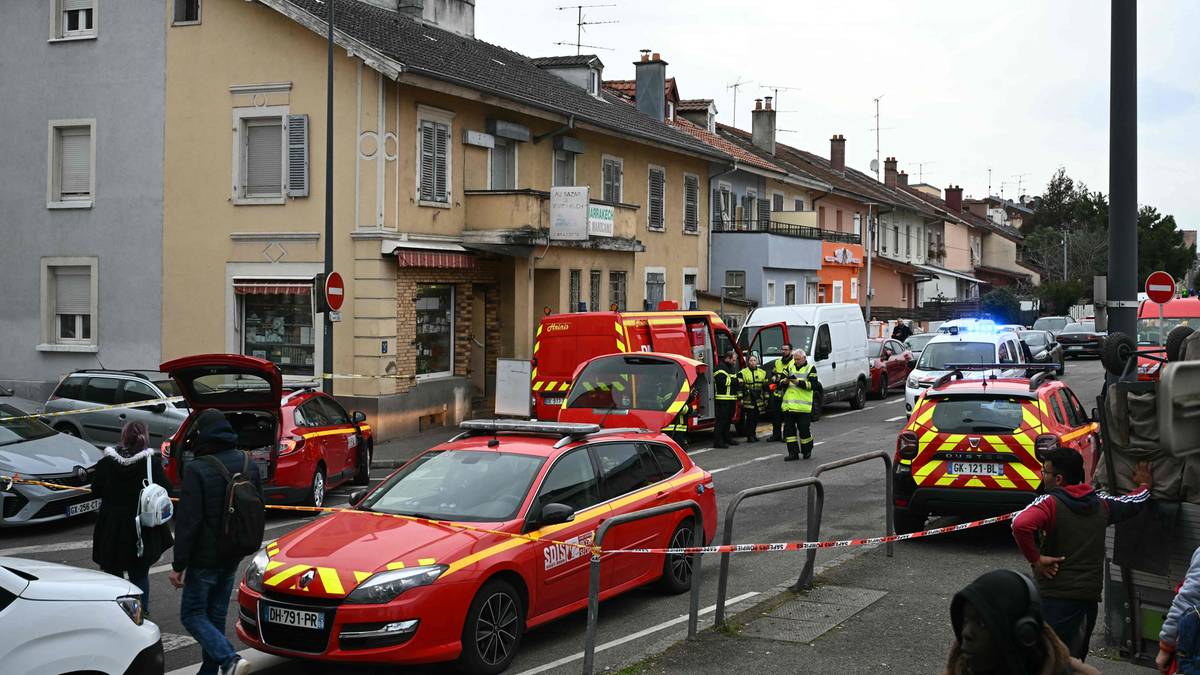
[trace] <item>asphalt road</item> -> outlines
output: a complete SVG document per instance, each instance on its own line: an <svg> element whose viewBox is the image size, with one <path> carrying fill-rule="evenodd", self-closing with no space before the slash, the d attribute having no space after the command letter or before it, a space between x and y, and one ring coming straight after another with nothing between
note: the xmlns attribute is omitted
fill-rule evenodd
<svg viewBox="0 0 1200 675"><path fill-rule="evenodd" d="M813 429L817 444L811 461L783 463L784 444L759 442L716 451L705 438L689 449L696 462L713 473L722 517L730 499L743 489L810 475L818 464L874 450L893 451L896 436L906 417L902 394L894 393L884 401L872 400L862 411L852 411L843 403L831 407ZM619 669L661 649L685 627L689 596L662 596L647 588L607 601L600 607L596 670ZM882 461L872 461L823 474L826 496L821 539L838 539L881 534L885 528L885 487ZM22 530L0 530L0 555L13 555L91 568L91 518ZM740 543L792 541L805 539L806 495L796 490L750 499L739 509L734 541ZM577 672L580 667L586 615L580 613L528 633L510 673ZM732 610L755 603L777 586L796 581L804 561L803 552L732 555L728 595ZM169 557L152 569L151 613L163 632L168 672L196 672L201 652L178 620L178 592L168 584ZM256 663L256 673L383 673L383 668L361 667L347 668L279 659L248 650L244 654ZM1089 409L1103 381L1102 369L1097 361L1070 361L1065 379ZM711 623L719 558L707 556L701 594L702 626ZM308 521L302 517L269 515L267 536L276 538ZM827 569L850 554L849 548L819 551L818 566ZM329 505L345 504L350 488L340 488L329 495ZM237 603L231 600L227 629L232 638ZM421 673L437 669L413 668L398 672ZM387 472L376 469L372 479L382 479ZM1008 536L1002 527L994 536Z"/></svg>

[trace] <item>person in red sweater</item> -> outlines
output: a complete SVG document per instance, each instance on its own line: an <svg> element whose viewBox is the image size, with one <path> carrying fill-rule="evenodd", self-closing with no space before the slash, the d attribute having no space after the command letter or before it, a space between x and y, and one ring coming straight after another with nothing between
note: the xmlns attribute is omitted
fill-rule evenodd
<svg viewBox="0 0 1200 675"><path fill-rule="evenodd" d="M1044 618L1075 657L1083 661L1087 656L1091 633L1096 621L1103 583L1103 565L1105 554L1105 531L1108 526L1135 516L1148 501L1151 475L1149 462L1142 462L1137 465L1132 477L1141 487L1131 494L1115 497L1095 490L1082 482L1084 475L1082 457L1073 449L1058 447L1043 455L1041 495L1015 517L1012 523L1013 535L1019 548L1032 567L1041 598Z"/></svg>

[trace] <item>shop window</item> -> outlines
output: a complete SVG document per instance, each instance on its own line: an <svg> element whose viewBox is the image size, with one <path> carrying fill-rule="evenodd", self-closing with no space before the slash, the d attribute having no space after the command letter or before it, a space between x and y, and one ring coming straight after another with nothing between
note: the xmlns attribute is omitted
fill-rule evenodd
<svg viewBox="0 0 1200 675"><path fill-rule="evenodd" d="M277 364L284 375L311 376L315 374L315 337L311 282L307 280L270 280L254 281L243 280L234 282L234 291L239 300L242 320L242 354L267 360Z"/></svg>
<svg viewBox="0 0 1200 675"><path fill-rule="evenodd" d="M454 287L448 284L418 284L415 303L416 315L416 372L418 377L425 376L448 375L452 372L453 365Z"/></svg>
<svg viewBox="0 0 1200 675"><path fill-rule="evenodd" d="M615 306L616 311L625 311L627 308L627 281L626 272L622 271L609 271L609 295L610 303Z"/></svg>

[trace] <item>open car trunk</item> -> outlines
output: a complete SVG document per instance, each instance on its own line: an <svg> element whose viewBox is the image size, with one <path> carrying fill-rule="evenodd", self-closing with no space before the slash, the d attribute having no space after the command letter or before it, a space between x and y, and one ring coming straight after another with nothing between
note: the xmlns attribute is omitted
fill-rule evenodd
<svg viewBox="0 0 1200 675"><path fill-rule="evenodd" d="M238 436L236 448L250 454L264 483L273 477L274 459L276 455L279 435L279 422L274 413L258 410L230 410L222 412ZM181 477L187 464L196 459L196 437L195 416L187 422L187 427L184 431L182 446L178 451L179 474Z"/></svg>

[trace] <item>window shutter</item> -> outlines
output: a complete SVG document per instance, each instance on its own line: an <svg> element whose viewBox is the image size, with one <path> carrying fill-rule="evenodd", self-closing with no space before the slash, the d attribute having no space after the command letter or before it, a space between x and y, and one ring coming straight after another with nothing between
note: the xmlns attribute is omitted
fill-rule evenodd
<svg viewBox="0 0 1200 675"><path fill-rule="evenodd" d="M94 0L61 0L61 7L62 11L69 11L93 9Z"/></svg>
<svg viewBox="0 0 1200 675"><path fill-rule="evenodd" d="M432 202L435 198L434 178L436 170L436 136L433 122L421 121L421 151L420 164L419 199Z"/></svg>
<svg viewBox="0 0 1200 675"><path fill-rule="evenodd" d="M448 146L449 130L447 126L442 124L435 124L435 151L436 155L435 186L435 201L449 202L448 175Z"/></svg>
<svg viewBox="0 0 1200 675"><path fill-rule="evenodd" d="M89 194L91 189L90 173L91 169L91 137L89 128L65 128L60 131L60 194L64 196L79 196Z"/></svg>
<svg viewBox="0 0 1200 675"><path fill-rule="evenodd" d="M758 216L758 220L763 223L767 223L770 222L771 207L771 201L767 199L758 199L757 202Z"/></svg>
<svg viewBox="0 0 1200 675"><path fill-rule="evenodd" d="M664 194L664 175L662 171L653 169L650 172L649 188L650 192L649 197L649 227L658 229L662 229L664 225L664 206L663 202Z"/></svg>
<svg viewBox="0 0 1200 675"><path fill-rule="evenodd" d="M288 167L287 192L289 197L305 197L309 195L309 159L308 136L308 115L287 115L288 156Z"/></svg>
<svg viewBox="0 0 1200 675"><path fill-rule="evenodd" d="M55 314L70 314L91 315L91 299L90 268L85 266L54 267L55 283Z"/></svg>
<svg viewBox="0 0 1200 675"><path fill-rule="evenodd" d="M278 195L282 193L283 172L282 161L282 128L281 119L266 124L260 123L248 124L246 128L246 161L245 196L264 195Z"/></svg>
<svg viewBox="0 0 1200 675"><path fill-rule="evenodd" d="M722 207L723 203L722 194L719 189L713 189L711 198L712 222L713 226L722 224L723 220Z"/></svg>
<svg viewBox="0 0 1200 675"><path fill-rule="evenodd" d="M689 231L695 231L698 227L698 194L699 186L698 179L693 176L685 176L684 182L685 188L684 203L684 221L685 229Z"/></svg>

